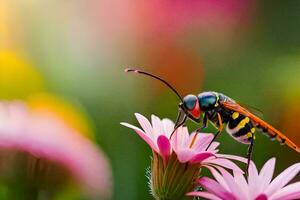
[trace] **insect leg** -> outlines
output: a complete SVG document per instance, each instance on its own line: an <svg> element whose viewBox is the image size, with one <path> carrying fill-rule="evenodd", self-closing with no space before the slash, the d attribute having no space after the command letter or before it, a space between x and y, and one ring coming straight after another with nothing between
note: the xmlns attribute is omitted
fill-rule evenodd
<svg viewBox="0 0 300 200"><path fill-rule="evenodd" d="M218 122L219 126L218 130L215 134L213 138L207 147L206 150L207 151L212 143L213 143L221 132L222 132L223 128L223 124L221 116L218 112L217 114L218 118Z"/></svg>
<svg viewBox="0 0 300 200"><path fill-rule="evenodd" d="M254 136L252 136L250 145L249 145L247 153L247 162L246 170L245 172L247 178L248 176L248 172L250 163L252 156L254 141L254 139L255 141Z"/></svg>
<svg viewBox="0 0 300 200"><path fill-rule="evenodd" d="M181 109L179 109L177 117L175 123L175 129L176 127L179 123L181 117L183 113L182 113Z"/></svg>
<svg viewBox="0 0 300 200"><path fill-rule="evenodd" d="M208 117L206 113L205 112L203 119L203 123L201 127L199 128L201 129L197 129L197 133L199 130L199 132L206 128L208 125Z"/></svg>
<svg viewBox="0 0 300 200"><path fill-rule="evenodd" d="M191 148L196 140L198 133L199 133L204 129L207 127L208 123L208 118L206 112L204 115L203 122L202 126L199 128L195 130L195 134L190 145L190 149Z"/></svg>
<svg viewBox="0 0 300 200"><path fill-rule="evenodd" d="M170 136L171 139L176 130L186 122L187 118L186 114L180 109L178 113L178 114L175 124L174 129Z"/></svg>

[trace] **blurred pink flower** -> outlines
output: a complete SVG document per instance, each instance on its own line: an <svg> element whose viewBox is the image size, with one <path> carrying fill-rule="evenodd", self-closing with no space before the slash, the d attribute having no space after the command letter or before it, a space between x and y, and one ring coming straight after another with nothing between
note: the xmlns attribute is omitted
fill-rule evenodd
<svg viewBox="0 0 300 200"><path fill-rule="evenodd" d="M246 26L251 18L254 2L247 0L240 1L230 0L220 0L216 1L206 0L191 0L187 1L177 0L166 0L162 1L156 0L151 1L129 0L125 0L121 2L117 1L103 1L97 6L93 7L101 10L97 12L101 15L102 22L109 31L114 34L131 35L135 37L140 37L144 39L152 39L150 40L161 38L166 39L186 33L192 29L197 30L215 32L221 31L222 34L218 33L219 36L227 32L233 32L237 27Z"/></svg>
<svg viewBox="0 0 300 200"><path fill-rule="evenodd" d="M300 163L295 164L287 168L274 179L272 180L273 175L275 166L275 157L267 161L259 173L254 163L250 164L248 181L247 182L242 173L235 171L233 176L222 168L218 168L221 174L214 169L210 169L213 175L217 181L209 178L205 177L199 179L199 183L207 192L200 191L196 192L191 192L187 194L190 196L196 196L214 200L224 199L241 200L291 200L300 198L300 182L298 182L287 185L300 171Z"/></svg>
<svg viewBox="0 0 300 200"><path fill-rule="evenodd" d="M145 17L143 23L145 27L145 20L149 28L148 31L152 30L151 35L155 31L159 34L168 33L168 35L183 33L190 29L198 29L205 30L210 29L210 31L223 29L221 30L224 32L232 31L237 25L241 25L249 20L251 8L251 2L246 0L241 1L229 0L221 0L217 1L205 0L192 0L188 1L174 0L168 0L164 1L152 1L151 2L144 1L140 14Z"/></svg>
<svg viewBox="0 0 300 200"><path fill-rule="evenodd" d="M10 150L28 153L39 159L46 160L53 162L67 170L91 197L106 199L110 197L111 193L111 174L110 167L106 158L102 151L88 139L68 126L63 121L42 112L30 110L26 105L20 102L0 102L0 146L1 150Z"/></svg>
<svg viewBox="0 0 300 200"><path fill-rule="evenodd" d="M131 0L113 1L109 0L99 1L92 0L89 5L89 12L85 14L90 17L90 27L94 28L96 33L94 39L94 44L100 44L105 53L110 53L115 59L117 54L122 51L121 57L118 58L123 62L127 59L127 65L136 65L141 62L143 66L155 66L159 68L164 67L166 72L166 66L170 66L171 59L175 60L174 63L180 61L169 69L176 68L170 73L175 75L178 71L183 72L183 82L191 79L186 79L191 72L196 71L197 76L192 74L192 87L194 89L198 83L197 77L204 71L198 68L201 64L202 52L212 52L214 56L218 52L228 51L228 47L232 47L236 48L235 44L239 44L243 32L251 27L251 23L254 13L255 2L248 0L237 1L235 0L220 0L216 1L208 0L154 0L150 1L144 0ZM159 57L166 51L169 58ZM178 55L173 48L180 53L189 55ZM171 75L169 75L170 80L177 80ZM186 60L187 64L181 65ZM184 92L186 87L181 88ZM196 84L193 82L196 78Z"/></svg>
<svg viewBox="0 0 300 200"><path fill-rule="evenodd" d="M153 159L152 159L150 183L153 196L157 199L184 199L186 192L193 190L195 187L195 181L200 174L202 166L211 169L224 167L240 173L244 172L234 163L230 159L246 162L246 160L237 156L219 154L217 149L219 143L214 141L207 151L206 148L214 136L211 134L193 133L190 135L186 127L179 127L170 139L171 134L174 129L174 123L168 119L160 119L152 114L151 118L152 124L143 116L139 114L135 115L143 130L127 123L120 123L123 125L132 129L150 146L153 151Z"/></svg>

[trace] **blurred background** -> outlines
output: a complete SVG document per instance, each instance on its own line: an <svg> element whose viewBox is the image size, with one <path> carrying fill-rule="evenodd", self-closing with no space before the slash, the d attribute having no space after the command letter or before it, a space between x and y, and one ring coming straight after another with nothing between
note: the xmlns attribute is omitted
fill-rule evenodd
<svg viewBox="0 0 300 200"><path fill-rule="evenodd" d="M2 100L21 100L30 106L37 103L31 99L43 93L43 102L48 105L49 99L58 98L64 102L64 112L56 112L64 122L68 118L70 123L103 151L111 167L113 178L112 199L152 199L148 191L145 173L150 163L151 152L147 145L131 130L121 127L120 122L124 121L138 125L133 113L138 112L148 117L153 114L162 118L166 117L176 120L178 100L171 91L158 82L145 77L124 73L124 68L133 66L146 70L165 78L183 95L210 90L221 92L244 104L257 108L263 112L263 119L276 127L300 145L300 36L300 1L292 0L285 1L273 0L264 1L206 0L155 0L151 1L137 0L117 0L35 1L1 0L0 5L0 96ZM253 160L260 166L271 157L277 157L277 172L300 160L300 155L285 146L281 146L259 133L255 144ZM222 153L246 155L247 146L238 143L225 133L219 138ZM59 190L53 199L88 199L70 185L67 189ZM5 182L0 183L0 196L8 190ZM61 107L52 103L51 111ZM194 123L189 123L190 130L197 127ZM213 132L214 128L210 126L206 131ZM21 184L15 181L9 187Z"/></svg>

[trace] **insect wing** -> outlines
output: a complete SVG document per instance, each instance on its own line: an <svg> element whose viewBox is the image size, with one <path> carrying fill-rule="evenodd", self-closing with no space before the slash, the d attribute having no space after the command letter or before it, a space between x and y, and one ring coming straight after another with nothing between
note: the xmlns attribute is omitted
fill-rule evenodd
<svg viewBox="0 0 300 200"><path fill-rule="evenodd" d="M269 124L250 112L248 110L236 103L228 102L221 102L221 104L223 107L228 109L239 113L243 115L248 117L254 122L255 126L260 127L266 132L273 138L276 138L279 142L287 144L290 147L300 153L300 148L295 144L292 141L279 131L273 127Z"/></svg>
<svg viewBox="0 0 300 200"><path fill-rule="evenodd" d="M255 107L239 102L238 103L239 105L244 108L249 112L259 117L259 118L263 118L263 114L264 115L262 111Z"/></svg>

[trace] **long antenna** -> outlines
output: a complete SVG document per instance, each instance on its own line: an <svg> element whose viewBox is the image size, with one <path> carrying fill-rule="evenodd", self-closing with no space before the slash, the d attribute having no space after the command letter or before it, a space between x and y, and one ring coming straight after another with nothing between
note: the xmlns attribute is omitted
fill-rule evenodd
<svg viewBox="0 0 300 200"><path fill-rule="evenodd" d="M179 98L182 103L183 101L183 100L181 96L179 94L174 87L171 86L168 82L161 78L157 76L147 72L136 69L128 68L127 68L123 71L128 72L135 72L133 73L143 74L149 76L162 82L174 92Z"/></svg>

